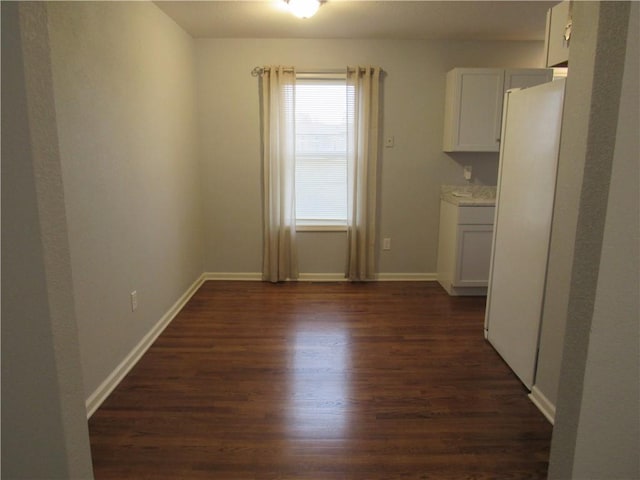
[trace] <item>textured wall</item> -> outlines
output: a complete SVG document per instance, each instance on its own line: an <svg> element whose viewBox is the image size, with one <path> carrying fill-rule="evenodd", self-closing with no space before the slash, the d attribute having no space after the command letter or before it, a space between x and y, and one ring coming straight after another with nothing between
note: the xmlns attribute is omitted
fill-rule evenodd
<svg viewBox="0 0 640 480"><path fill-rule="evenodd" d="M569 160L583 166L577 194L577 208L566 227L575 231L566 231L559 224L555 235L565 234L573 246L569 263L549 264L556 269L570 267L570 282L555 290L546 290L550 295L560 296L566 306L562 319L566 319L557 409L550 459L549 478L638 478L640 471L638 452L640 444L638 382L638 364L640 339L638 309L639 272L638 133L640 127L638 119L638 5L634 2L577 2L573 9L575 34L570 53L570 69L565 106L567 117L576 121L564 123L560 162ZM584 109L583 104L588 104L587 114L576 119L570 113ZM562 191L565 179L560 175L557 188Z"/></svg>
<svg viewBox="0 0 640 480"><path fill-rule="evenodd" d="M48 42L46 9L43 4L34 3L2 2L2 388L2 478L21 479L45 478L49 479L92 478L91 462L79 354L60 159L58 149Z"/></svg>
<svg viewBox="0 0 640 480"><path fill-rule="evenodd" d="M618 117L603 235L597 286L589 339L573 471L574 478L640 478L640 380L640 225L640 202L638 184L640 173L639 117L640 113L639 44L640 10L638 2L632 2ZM626 21L624 8L610 19L606 29Z"/></svg>
<svg viewBox="0 0 640 480"><path fill-rule="evenodd" d="M564 342L564 334L574 253L575 238L587 145L585 139L588 133L591 103L584 100L590 98L593 85L593 74L595 67L595 51L597 39L597 15L584 15L580 23L575 26L576 30L571 50L571 67L567 82L563 120L564 125L562 135L559 156L556 193L553 216L548 268L541 328L539 352L535 383L536 388L555 406L557 401L561 361Z"/></svg>

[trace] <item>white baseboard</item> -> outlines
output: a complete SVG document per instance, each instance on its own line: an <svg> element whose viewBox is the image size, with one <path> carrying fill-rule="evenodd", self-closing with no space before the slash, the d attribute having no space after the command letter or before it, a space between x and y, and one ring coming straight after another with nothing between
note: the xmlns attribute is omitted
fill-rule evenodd
<svg viewBox="0 0 640 480"><path fill-rule="evenodd" d="M552 425L554 424L555 414L555 405L534 385L532 388L531 392L528 396L530 399L543 414Z"/></svg>
<svg viewBox="0 0 640 480"><path fill-rule="evenodd" d="M436 281L437 273L381 273L376 275L375 281ZM262 281L262 274L253 272L231 272L227 273L221 272L207 272L203 274L205 280L225 280L248 281ZM297 281L316 282L325 282L348 281L344 274L340 272L338 273L300 273Z"/></svg>
<svg viewBox="0 0 640 480"><path fill-rule="evenodd" d="M199 277L162 317L154 326L131 351L125 358L91 395L90 395L86 401L87 418L90 418L109 395L135 365L158 337L185 305L206 279L204 274Z"/></svg>
<svg viewBox="0 0 640 480"><path fill-rule="evenodd" d="M203 274L204 280L220 280L243 281L262 281L262 273L258 272L206 272Z"/></svg>
<svg viewBox="0 0 640 480"><path fill-rule="evenodd" d="M299 276L298 281L311 282L344 282L348 281L344 273L300 273Z"/></svg>
<svg viewBox="0 0 640 480"><path fill-rule="evenodd" d="M375 277L379 281L437 281L437 273L380 273Z"/></svg>

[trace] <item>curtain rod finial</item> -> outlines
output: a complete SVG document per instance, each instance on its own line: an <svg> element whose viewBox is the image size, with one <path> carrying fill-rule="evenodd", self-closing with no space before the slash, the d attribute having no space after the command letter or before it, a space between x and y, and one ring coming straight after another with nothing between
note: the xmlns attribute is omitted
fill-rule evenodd
<svg viewBox="0 0 640 480"><path fill-rule="evenodd" d="M260 67L254 67L252 71L251 70L251 74L253 77L257 77L262 75L264 71L264 68Z"/></svg>

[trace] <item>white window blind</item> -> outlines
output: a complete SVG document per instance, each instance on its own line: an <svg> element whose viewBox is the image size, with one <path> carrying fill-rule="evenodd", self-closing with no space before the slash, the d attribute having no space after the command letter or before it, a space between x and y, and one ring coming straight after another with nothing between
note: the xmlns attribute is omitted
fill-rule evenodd
<svg viewBox="0 0 640 480"><path fill-rule="evenodd" d="M326 223L345 222L347 217L347 182L346 141L347 135L346 82L344 78L338 79L334 78L297 78L296 83L295 111L296 145L296 216L299 221L319 224Z"/></svg>

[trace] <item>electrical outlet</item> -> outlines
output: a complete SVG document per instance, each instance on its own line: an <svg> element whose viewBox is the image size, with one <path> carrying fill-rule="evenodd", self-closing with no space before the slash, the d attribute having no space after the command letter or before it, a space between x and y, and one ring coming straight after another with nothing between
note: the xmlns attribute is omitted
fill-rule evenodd
<svg viewBox="0 0 640 480"><path fill-rule="evenodd" d="M464 179L468 181L470 181L472 177L472 166L470 165L466 165L468 166L464 166L463 171Z"/></svg>
<svg viewBox="0 0 640 480"><path fill-rule="evenodd" d="M131 305L131 310L132 312L136 310L138 306L138 302L137 291L133 290L130 295Z"/></svg>
<svg viewBox="0 0 640 480"><path fill-rule="evenodd" d="M394 147L395 139L394 141L394 136L387 136L385 140L385 147L390 148Z"/></svg>
<svg viewBox="0 0 640 480"><path fill-rule="evenodd" d="M383 239L383 250L391 250L391 238L387 238L389 237Z"/></svg>

